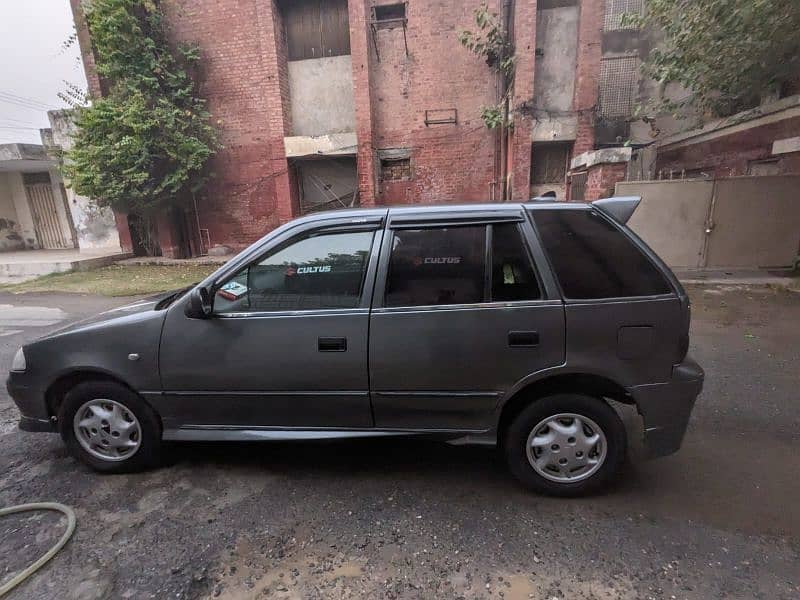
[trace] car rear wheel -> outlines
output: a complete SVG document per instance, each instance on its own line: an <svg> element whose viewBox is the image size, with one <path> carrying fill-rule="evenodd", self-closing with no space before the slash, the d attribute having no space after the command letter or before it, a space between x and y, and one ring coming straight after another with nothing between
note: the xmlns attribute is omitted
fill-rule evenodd
<svg viewBox="0 0 800 600"><path fill-rule="evenodd" d="M590 493L599 489L609 482L616 474L624 460L626 448L626 434L624 425L615 411L602 400L578 394L559 394L539 399L522 410L508 427L504 440L506 458L513 475L529 488L540 493L561 496L576 496Z"/></svg>
<svg viewBox="0 0 800 600"><path fill-rule="evenodd" d="M154 411L136 394L123 386L113 382L86 382L78 385L68 392L60 408L58 421L61 435L71 454L95 470L110 473L136 471L157 464L161 448L161 428L160 421Z"/></svg>

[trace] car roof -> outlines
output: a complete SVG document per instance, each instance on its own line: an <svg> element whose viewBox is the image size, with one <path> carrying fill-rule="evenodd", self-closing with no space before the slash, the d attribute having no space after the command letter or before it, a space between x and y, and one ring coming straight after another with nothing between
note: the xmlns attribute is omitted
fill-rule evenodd
<svg viewBox="0 0 800 600"><path fill-rule="evenodd" d="M591 209L591 204L580 202L553 202L539 200L530 202L488 203L420 204L398 206L351 208L343 208L317 212L306 215L295 221L313 221L329 218L348 218L415 215L420 214L438 214L493 211L518 211L522 209Z"/></svg>

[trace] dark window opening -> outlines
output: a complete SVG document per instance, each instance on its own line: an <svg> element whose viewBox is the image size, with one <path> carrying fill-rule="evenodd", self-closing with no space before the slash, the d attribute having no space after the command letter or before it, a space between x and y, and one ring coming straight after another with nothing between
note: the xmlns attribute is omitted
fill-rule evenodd
<svg viewBox="0 0 800 600"><path fill-rule="evenodd" d="M50 184L51 182L50 174L47 172L33 172L31 173L23 173L23 181L24 185L46 184Z"/></svg>
<svg viewBox="0 0 800 600"><path fill-rule="evenodd" d="M386 181L402 181L411 179L411 165L410 158L383 158L380 160L381 172L381 180Z"/></svg>
<svg viewBox="0 0 800 600"><path fill-rule="evenodd" d="M281 6L287 43L288 61L346 55L350 55L349 18L347 0L291 0L282 2Z"/></svg>
<svg viewBox="0 0 800 600"><path fill-rule="evenodd" d="M377 24L402 21L406 18L406 6L405 2L391 4L377 5L373 7L373 21Z"/></svg>
<svg viewBox="0 0 800 600"><path fill-rule="evenodd" d="M570 151L570 144L564 144L546 143L532 145L531 184L559 184L563 185L565 182Z"/></svg>
<svg viewBox="0 0 800 600"><path fill-rule="evenodd" d="M548 254L565 297L571 299L592 299L645 296L666 294L672 291L662 274L625 234L596 212L589 210L534 210L532 213L544 247Z"/></svg>

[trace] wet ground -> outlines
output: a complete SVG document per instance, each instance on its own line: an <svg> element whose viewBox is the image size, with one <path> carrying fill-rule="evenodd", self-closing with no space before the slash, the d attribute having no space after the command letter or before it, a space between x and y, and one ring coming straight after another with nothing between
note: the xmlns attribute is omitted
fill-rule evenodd
<svg viewBox="0 0 800 600"><path fill-rule="evenodd" d="M588 598L799 598L800 590L800 294L761 288L694 288L692 353L707 370L707 385L697 405L681 452L652 463L633 458L617 485L599 497L562 501L530 494L516 484L493 451L423 442L378 441L314 444L180 445L170 452L168 466L149 473L121 476L97 476L67 456L57 436L21 433L16 428L17 413L3 389L0 393L0 506L52 499L75 507L79 525L73 540L45 569L11 595L11 599L168 598ZM5 369L18 345L68 321L123 301L90 296L0 294L0 363ZM44 551L60 534L62 523L55 514L0 519L0 583Z"/></svg>

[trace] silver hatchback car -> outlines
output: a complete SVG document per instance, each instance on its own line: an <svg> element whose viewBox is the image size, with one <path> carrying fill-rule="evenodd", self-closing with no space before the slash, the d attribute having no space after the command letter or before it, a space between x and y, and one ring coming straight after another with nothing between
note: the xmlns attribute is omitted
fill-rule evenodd
<svg viewBox="0 0 800 600"><path fill-rule="evenodd" d="M644 443L651 456L664 456L679 449L695 399L702 389L703 370L687 356L690 317L689 298L668 267L625 225L639 198L612 198L588 204L547 203L376 208L319 213L290 222L265 236L196 286L100 314L23 347L15 356L7 386L22 414L20 426L25 431L58 431L74 456L100 472L117 472L155 465L167 440L273 440L426 435L452 441L499 444L513 474L534 491L571 496L596 490L616 474L626 454L626 428L609 400L636 406L644 422Z"/></svg>

